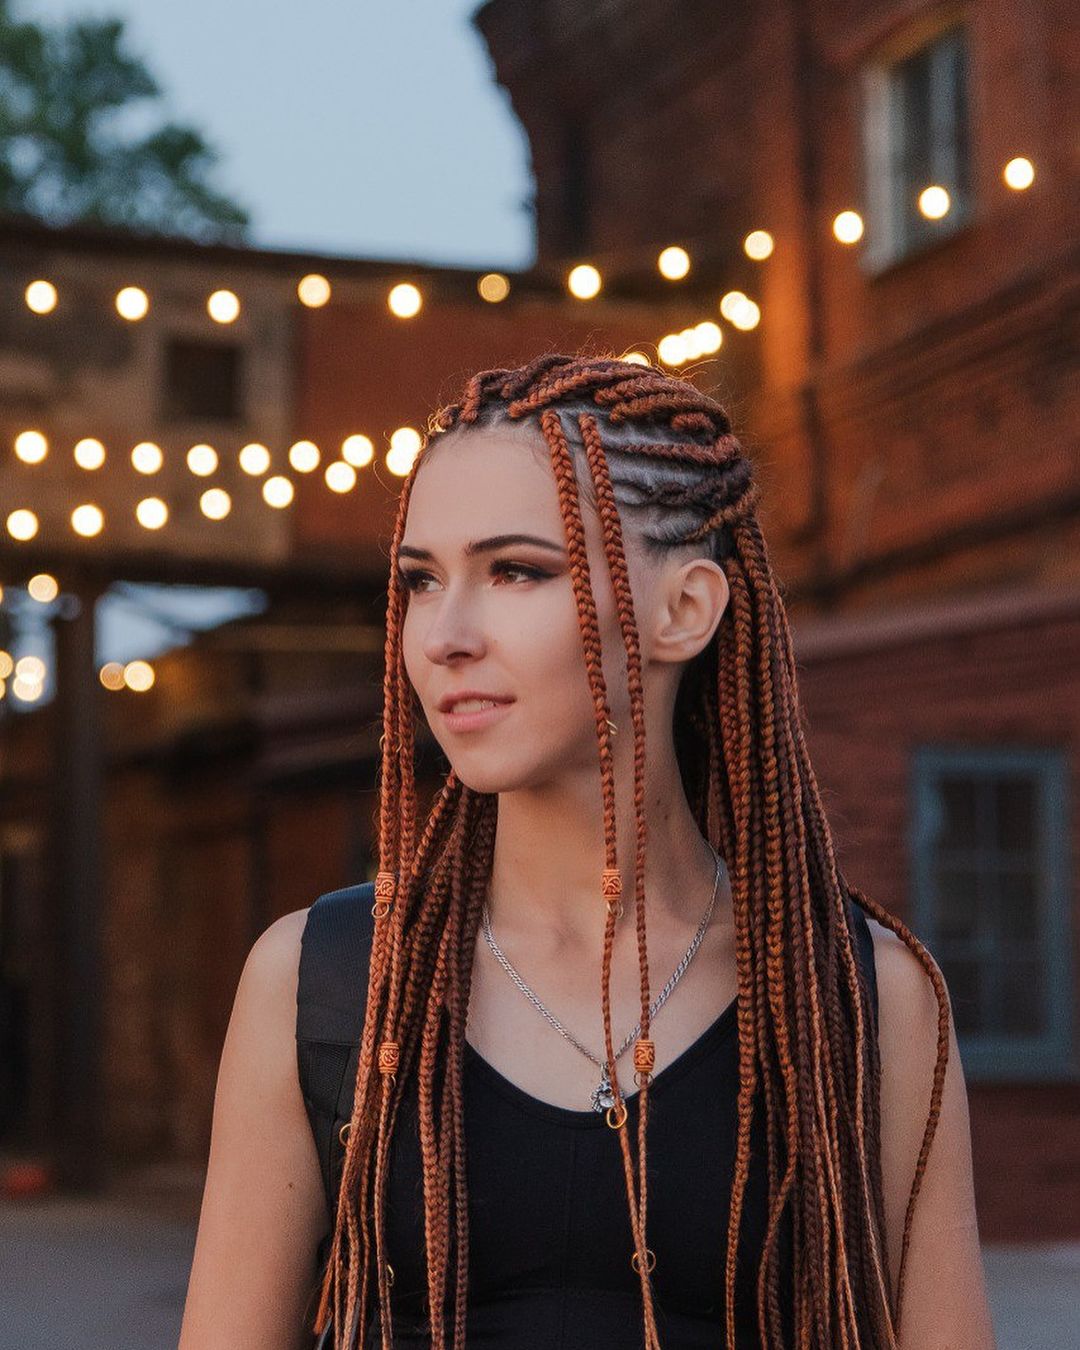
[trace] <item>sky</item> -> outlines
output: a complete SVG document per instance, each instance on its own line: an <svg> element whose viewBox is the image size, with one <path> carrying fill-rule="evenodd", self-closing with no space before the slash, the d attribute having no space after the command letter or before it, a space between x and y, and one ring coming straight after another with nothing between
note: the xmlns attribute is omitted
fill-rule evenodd
<svg viewBox="0 0 1080 1350"><path fill-rule="evenodd" d="M343 254L508 267L528 266L533 259L528 146L504 91L497 86L484 43L468 21L480 0L315 0L279 5L258 0L13 0L16 16L40 22L82 16L124 18L130 51L144 59L165 94L146 114L192 123L221 154L214 181L251 211L255 244Z"/></svg>
<svg viewBox="0 0 1080 1350"><path fill-rule="evenodd" d="M148 65L164 95L127 119L131 131L168 119L194 125L220 154L212 182L248 209L254 246L506 269L529 266L534 257L528 146L504 91L497 86L484 44L468 21L480 0L313 0L283 5L260 0L13 0L14 16L41 23L77 17L117 17L125 20L128 48ZM252 592L201 592L165 587L124 589L99 604L98 660L148 659L178 642L177 629L154 620L154 612L175 616L181 626L204 627L260 606ZM49 630L33 624L19 650L43 655L51 670Z"/></svg>

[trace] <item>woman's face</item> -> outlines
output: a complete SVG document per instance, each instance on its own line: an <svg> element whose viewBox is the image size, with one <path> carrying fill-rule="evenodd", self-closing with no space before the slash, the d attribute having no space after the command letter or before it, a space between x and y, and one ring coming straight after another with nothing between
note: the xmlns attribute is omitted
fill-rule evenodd
<svg viewBox="0 0 1080 1350"><path fill-rule="evenodd" d="M538 429L527 424L453 432L422 464L411 493L399 559L408 594L402 637L405 668L433 733L462 782L477 792L493 793L540 787L580 768L595 780L597 761L596 725L554 476ZM629 724L624 648L596 513L581 504L611 716L620 726ZM440 709L442 699L469 689L510 701L466 725L468 714L453 716ZM628 557L635 608L648 603L649 576ZM646 636L639 612L638 625L645 657Z"/></svg>

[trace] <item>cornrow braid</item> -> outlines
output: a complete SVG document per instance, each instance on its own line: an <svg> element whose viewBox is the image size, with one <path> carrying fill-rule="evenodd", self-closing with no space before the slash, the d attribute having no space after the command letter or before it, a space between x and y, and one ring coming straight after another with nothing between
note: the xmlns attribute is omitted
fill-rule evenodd
<svg viewBox="0 0 1080 1350"><path fill-rule="evenodd" d="M729 869L736 959L739 1081L735 1159L725 1251L716 1255L725 1293L726 1345L737 1350L734 1312L738 1245L749 1175L752 1114L760 1091L767 1142L768 1220L755 1284L760 1345L783 1344L782 1292L789 1295L795 1343L804 1350L896 1350L913 1213L938 1120L950 1041L946 988L929 953L905 925L843 879L808 754L788 620L756 514L759 487L723 407L682 378L618 359L546 353L523 367L472 374L458 399L431 414L426 441L401 489L390 554L374 935L355 1090L332 1245L313 1330L322 1334L332 1316L333 1350L343 1350L368 1322L372 1273L383 1350L393 1347L392 1273L385 1252L385 1191L391 1142L407 1079L417 1076L432 1350L445 1350L451 1309L453 1350L466 1346L468 1242L463 1083L465 1033L474 947L493 860L498 796L473 792L449 773L417 838L413 705L400 642L407 595L396 566L411 490L428 454L452 434L515 422L531 425L548 453L562 515L596 729L605 854L597 892L606 907L600 992L613 1103L606 1113L622 1157L633 1244L626 1256L641 1282L645 1350L660 1350L652 1291L655 1255L647 1245L646 1136L653 1064L646 931L645 713L641 654L624 544L624 529L651 559L692 547L716 560L726 575L730 599L713 639L684 669L673 717L676 753L696 822ZM876 1015L867 979L855 957L855 905L898 936L919 958L939 1000L938 1045L927 1122L906 1209L896 1293L890 1289L880 1158L880 1069ZM618 859L610 714L581 503L597 513L623 641L634 744L634 899L642 1010L634 1061L639 1106L635 1160L613 1051L610 998L611 950L625 892ZM781 1291L779 1245L785 1225L791 1239L790 1289ZM439 1064L446 1067L437 1101L434 1085Z"/></svg>

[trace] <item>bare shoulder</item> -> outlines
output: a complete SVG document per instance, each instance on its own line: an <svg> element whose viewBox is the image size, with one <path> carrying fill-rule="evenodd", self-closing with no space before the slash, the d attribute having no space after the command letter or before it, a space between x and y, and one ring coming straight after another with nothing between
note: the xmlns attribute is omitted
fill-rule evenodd
<svg viewBox="0 0 1080 1350"><path fill-rule="evenodd" d="M904 1344L993 1350L994 1340L985 1293L975 1206L967 1092L946 982L932 953L924 946L925 959L892 930L867 916L874 945L879 1011L882 1183L891 1283L896 1288L909 1201L930 1119L935 1124L911 1221L902 1313ZM944 1076L938 1105L931 1109L935 1072L941 1052L945 1054ZM935 980L940 984L946 1021L943 1017Z"/></svg>
<svg viewBox="0 0 1080 1350"><path fill-rule="evenodd" d="M299 1084L296 1047L297 986L301 943L308 910L290 912L269 925L251 947L239 979L218 1071L206 1182L180 1341L180 1350L209 1350L224 1343L245 1350L292 1350L305 1343L304 1309L310 1293L317 1244L329 1223L318 1160Z"/></svg>

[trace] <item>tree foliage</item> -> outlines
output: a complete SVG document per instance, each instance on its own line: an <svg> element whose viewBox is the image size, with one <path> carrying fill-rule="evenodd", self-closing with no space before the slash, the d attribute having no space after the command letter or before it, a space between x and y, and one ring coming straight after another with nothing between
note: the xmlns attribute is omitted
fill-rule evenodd
<svg viewBox="0 0 1080 1350"><path fill-rule="evenodd" d="M121 19L80 19L50 24L14 20L7 0L0 0L0 212L31 215L54 225L87 222L214 240L242 240L248 220L248 212L210 185L209 174L219 158L197 129L168 120L144 133L124 129L163 94L145 63L126 49Z"/></svg>

